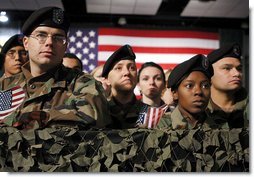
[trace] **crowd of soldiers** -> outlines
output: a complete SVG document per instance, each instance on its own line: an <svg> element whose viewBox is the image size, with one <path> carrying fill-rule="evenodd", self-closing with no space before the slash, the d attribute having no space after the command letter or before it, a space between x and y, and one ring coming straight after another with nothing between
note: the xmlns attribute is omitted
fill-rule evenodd
<svg viewBox="0 0 254 177"><path fill-rule="evenodd" d="M26 21L22 28L22 35L14 35L4 45L1 51L0 66L3 72L0 82L0 126L11 126L21 129L39 129L54 126L77 126L81 129L87 130L94 127L99 128L124 129L135 128L182 129L207 128L241 128L248 127L248 94L242 86L242 67L240 46L236 43L220 47L207 55L198 54L176 66L167 77L160 65L152 62L145 62L138 71L135 61L136 56L130 45L125 45L116 50L101 67L99 74L95 75L82 72L82 64L77 57L65 53L68 43L67 35L70 24L62 10L56 7L46 7L35 11ZM150 108L158 108L160 115L148 116ZM139 100L133 91L138 86L142 96ZM62 58L73 58L66 61ZM166 101L165 97L172 101Z"/></svg>

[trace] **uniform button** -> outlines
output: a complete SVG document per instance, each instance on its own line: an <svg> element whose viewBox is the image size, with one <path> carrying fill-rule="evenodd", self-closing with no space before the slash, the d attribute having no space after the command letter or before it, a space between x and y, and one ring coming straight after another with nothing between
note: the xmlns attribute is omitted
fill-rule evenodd
<svg viewBox="0 0 254 177"><path fill-rule="evenodd" d="M31 89L35 89L37 87L35 85L31 84L30 87Z"/></svg>

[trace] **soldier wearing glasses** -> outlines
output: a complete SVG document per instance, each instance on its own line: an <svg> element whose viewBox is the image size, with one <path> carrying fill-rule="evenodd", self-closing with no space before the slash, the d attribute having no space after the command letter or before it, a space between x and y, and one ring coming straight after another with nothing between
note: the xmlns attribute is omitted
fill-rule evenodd
<svg viewBox="0 0 254 177"><path fill-rule="evenodd" d="M27 53L23 45L23 35L19 34L15 34L6 41L1 51L1 55L2 57L0 63L0 68L3 72L3 75L1 79L12 76L13 75L21 72L21 67L24 63L28 61Z"/></svg>
<svg viewBox="0 0 254 177"><path fill-rule="evenodd" d="M67 34L69 27L69 23L64 13L60 8L54 7L46 7L38 10L31 14L22 27L22 31L24 35L23 43L25 48L29 55L29 62L22 66L22 72L9 78L4 79L0 84L1 95L0 96L0 124L9 126L13 126L22 129L34 129L52 126L73 126L87 129L93 127L103 128L111 123L108 110L108 104L101 85L89 75L73 69L67 68L62 65L63 56L67 47ZM19 94L18 101L14 99L15 97L14 93ZM8 94L12 94L13 99L10 102ZM2 98L7 99L1 103Z"/></svg>

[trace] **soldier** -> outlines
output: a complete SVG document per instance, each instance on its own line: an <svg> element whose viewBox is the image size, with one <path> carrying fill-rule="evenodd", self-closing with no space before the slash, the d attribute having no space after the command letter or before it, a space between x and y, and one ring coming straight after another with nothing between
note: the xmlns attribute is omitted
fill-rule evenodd
<svg viewBox="0 0 254 177"><path fill-rule="evenodd" d="M99 127L105 127L111 122L110 120L107 101L103 93L103 89L99 83L89 75L73 69L67 68L62 65L62 61L67 45L67 34L69 27L69 23L64 12L60 8L54 7L44 7L32 13L22 27L22 31L25 36L23 40L24 46L29 55L29 61L22 68L22 72L14 76L4 79L0 84L1 96L5 98L5 102L0 104L0 115L1 123L5 125L17 127L21 129L33 128L34 129L49 126L79 126L84 128Z"/></svg>
<svg viewBox="0 0 254 177"><path fill-rule="evenodd" d="M80 71L83 71L83 66L82 62L75 54L71 53L65 53L63 59L63 64L65 67L72 68L76 69Z"/></svg>
<svg viewBox="0 0 254 177"><path fill-rule="evenodd" d="M102 77L105 77L107 82L111 85L111 96L109 99L110 108L110 112L113 123L113 128L117 128L121 129L130 128L136 127L136 122L138 118L140 109L142 108L142 102L138 101L134 93L134 89L137 83L137 70L135 60L136 57L130 45L124 45L117 50L109 57L104 66L102 73Z"/></svg>
<svg viewBox="0 0 254 177"><path fill-rule="evenodd" d="M137 85L140 90L140 92L142 95L141 101L146 104L150 106L157 107L161 106L165 104L163 100L161 98L162 92L165 88L166 83L165 79L165 75L163 70L160 65L157 64L153 62L145 62L141 67L138 72L138 83Z"/></svg>
<svg viewBox="0 0 254 177"><path fill-rule="evenodd" d="M19 34L15 34L7 40L2 48L1 52L3 57L3 60L0 62L2 63L0 67L3 72L3 75L1 79L12 76L13 75L21 72L21 67L24 63L28 61L28 57L23 45L23 35Z"/></svg>
<svg viewBox="0 0 254 177"><path fill-rule="evenodd" d="M171 114L170 119L163 117L160 121L157 128L188 129L192 129L197 128L201 126L214 128L214 124L208 117L205 111L210 98L210 79L213 74L213 70L207 59L204 55L199 54L186 61L176 66L172 71L169 77L168 82L168 87L171 88L173 94L173 98L177 103L176 107Z"/></svg>
<svg viewBox="0 0 254 177"><path fill-rule="evenodd" d="M209 61L211 62L214 70L214 74L211 80L212 83L211 88L211 99L208 105L209 112L211 117L213 118L215 122L221 125L221 128L240 128L248 126L248 119L245 115L247 107L248 101L247 91L243 88L242 84L242 80L243 72L242 74L241 51L240 46L235 43L233 44L225 45L220 48L209 53L208 56Z"/></svg>

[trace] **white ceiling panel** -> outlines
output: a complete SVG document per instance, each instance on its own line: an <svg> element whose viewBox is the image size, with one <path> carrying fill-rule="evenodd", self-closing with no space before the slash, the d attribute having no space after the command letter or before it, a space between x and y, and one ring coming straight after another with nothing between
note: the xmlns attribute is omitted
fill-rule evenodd
<svg viewBox="0 0 254 177"><path fill-rule="evenodd" d="M110 13L110 6L111 0L86 0L86 5L88 14L89 13Z"/></svg>
<svg viewBox="0 0 254 177"><path fill-rule="evenodd" d="M87 12L90 13L110 13L110 7L109 3L108 5L102 5L90 4L88 5L87 6Z"/></svg>
<svg viewBox="0 0 254 177"><path fill-rule="evenodd" d="M104 5L109 5L111 1L112 0L83 0L86 1L87 6L88 5L91 4Z"/></svg>
<svg viewBox="0 0 254 177"><path fill-rule="evenodd" d="M112 14L133 14L134 9L133 5L132 7L128 6L111 6L111 10L110 8Z"/></svg>
<svg viewBox="0 0 254 177"><path fill-rule="evenodd" d="M249 7L248 0L216 0L205 2L204 2L197 0L190 0L190 1L185 8L181 14L181 16L192 17L210 17L237 18L244 18L248 17L249 13Z"/></svg>
<svg viewBox="0 0 254 177"><path fill-rule="evenodd" d="M137 0L111 0L111 5L114 6L120 6L127 7L125 6L130 7L134 7Z"/></svg>
<svg viewBox="0 0 254 177"><path fill-rule="evenodd" d="M156 14L159 8L162 1L163 0L137 0L137 2L134 10L134 14L139 14L154 15Z"/></svg>
<svg viewBox="0 0 254 177"><path fill-rule="evenodd" d="M156 14L159 7L162 1L163 0L86 0L86 5L88 14L89 13L104 13L119 14L123 14L142 15L152 15Z"/></svg>
<svg viewBox="0 0 254 177"><path fill-rule="evenodd" d="M145 15L155 15L157 12L158 8L150 7L137 7L136 9L135 7L134 14Z"/></svg>
<svg viewBox="0 0 254 177"><path fill-rule="evenodd" d="M111 13L114 14L133 14L136 1L137 0L130 0L126 1L120 0L111 0Z"/></svg>

